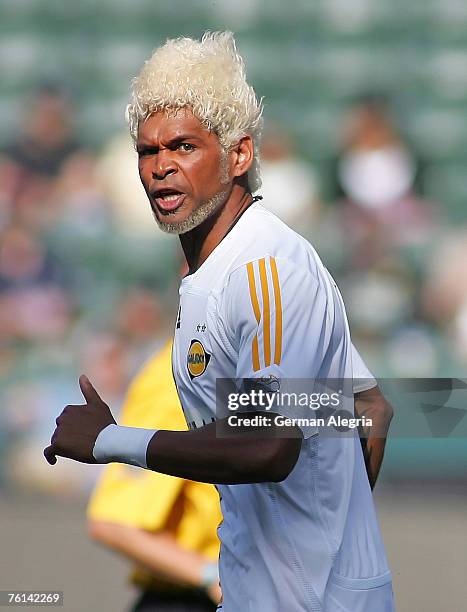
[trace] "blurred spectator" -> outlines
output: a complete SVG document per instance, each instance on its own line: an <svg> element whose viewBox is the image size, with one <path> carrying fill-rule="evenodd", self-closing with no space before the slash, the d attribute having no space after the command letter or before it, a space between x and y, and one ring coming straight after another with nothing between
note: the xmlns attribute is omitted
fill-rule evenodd
<svg viewBox="0 0 467 612"><path fill-rule="evenodd" d="M464 373L465 371L465 365L467 365L467 299L466 299L459 310L455 319L452 331L452 338L455 349L459 358L462 362L464 366Z"/></svg>
<svg viewBox="0 0 467 612"><path fill-rule="evenodd" d="M45 83L38 88L30 102L29 107L23 111L19 120L18 133L15 139L6 145L3 150L0 175L8 179L2 184L0 201L4 203L2 209L10 208L10 213L24 222L35 226L46 221L49 217L53 217L53 211L48 210L53 203L49 197L55 179L59 174L64 163L80 148L72 133L71 120L71 110L68 99L61 87L50 83Z"/></svg>
<svg viewBox="0 0 467 612"><path fill-rule="evenodd" d="M46 340L62 336L69 325L72 312L72 304L66 289L66 275L61 265L46 249L31 232L19 226L10 226L2 232L0 242L0 339L13 338L31 340Z"/></svg>
<svg viewBox="0 0 467 612"><path fill-rule="evenodd" d="M428 262L425 286L422 293L422 303L424 312L437 326L446 330L449 343L462 361L467 364L467 276L465 271L467 264L467 230L463 230L447 232L434 250Z"/></svg>
<svg viewBox="0 0 467 612"><path fill-rule="evenodd" d="M72 133L71 126L71 111L68 99L64 91L60 86L50 83L44 83L37 90L31 102L30 108L22 114L20 124L20 132L15 140L8 144L5 151L6 156L26 175L35 175L52 178L57 176L63 164L69 156L77 151L79 147Z"/></svg>
<svg viewBox="0 0 467 612"><path fill-rule="evenodd" d="M123 398L123 394L129 378L127 346L118 335L111 331L107 332L100 330L88 330L87 336L80 338L81 344L77 348L79 352L79 370L93 378L100 393L105 396L114 409L118 410Z"/></svg>
<svg viewBox="0 0 467 612"><path fill-rule="evenodd" d="M338 181L344 193L356 203L368 209L384 208L399 200L411 191L417 170L417 162L397 131L390 117L386 102L382 97L372 96L365 98L350 109L345 120L342 137L342 150L338 164Z"/></svg>
<svg viewBox="0 0 467 612"><path fill-rule="evenodd" d="M320 208L318 193L318 180L313 168L310 164L302 160L295 154L290 137L285 130L276 126L268 129L263 138L261 150L261 167L262 185L258 193L263 196L263 205L280 217L287 224L301 234L307 235L318 216Z"/></svg>
<svg viewBox="0 0 467 612"><path fill-rule="evenodd" d="M331 207L322 225L316 242L324 260L335 272L344 295L354 339L375 368L395 376L435 376L440 367L438 334L428 323L419 298L427 254L431 251L439 221L433 205L418 195L420 163L400 134L391 118L386 100L377 96L370 96L363 99L350 109L344 122L341 138L341 150L335 163L334 189L338 196L335 206ZM415 359L414 355L422 350L426 359Z"/></svg>
<svg viewBox="0 0 467 612"><path fill-rule="evenodd" d="M126 293L119 306L116 318L116 326L126 345L129 355L129 365L132 372L138 369L142 360L148 358L161 344L167 333L167 329L172 329L173 323L172 318L168 319L156 292L142 287L135 287Z"/></svg>
<svg viewBox="0 0 467 612"><path fill-rule="evenodd" d="M365 99L349 110L342 136L342 149L338 157L336 171L337 191L343 195L341 210L353 263L360 266L371 265L378 257L390 254L401 247L426 244L433 232L435 219L432 205L419 197L416 191L416 178L419 164L392 122L384 99L374 96Z"/></svg>
<svg viewBox="0 0 467 612"><path fill-rule="evenodd" d="M426 282L423 294L424 309L430 318L441 324L451 322L467 301L467 276L466 272L467 258L467 230L450 231L438 242L430 257L427 261L427 269Z"/></svg>
<svg viewBox="0 0 467 612"><path fill-rule="evenodd" d="M61 232L72 233L75 240L79 236L86 238L98 238L109 232L112 226L111 207L102 190L97 177L96 166L97 160L95 155L83 150L68 157L62 165L60 173L57 178L52 196L56 203L54 207L61 214L57 215L57 229Z"/></svg>
<svg viewBox="0 0 467 612"><path fill-rule="evenodd" d="M352 313L352 323L365 333L390 331L394 326L413 316L413 304L416 292L415 280L404 262L397 258L389 259L377 262L370 270L355 269L347 271L342 283L342 288L345 294L347 310Z"/></svg>
<svg viewBox="0 0 467 612"><path fill-rule="evenodd" d="M435 377L439 369L439 363L440 357L434 332L428 326L419 326L412 324L395 330L388 339L386 347L387 366L395 377L406 378L428 378Z"/></svg>

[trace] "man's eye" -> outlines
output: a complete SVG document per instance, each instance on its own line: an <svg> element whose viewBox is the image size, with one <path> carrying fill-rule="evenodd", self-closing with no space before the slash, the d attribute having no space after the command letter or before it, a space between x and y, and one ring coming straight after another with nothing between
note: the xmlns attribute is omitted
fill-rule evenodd
<svg viewBox="0 0 467 612"><path fill-rule="evenodd" d="M186 152L190 152L194 150L195 149L194 145L184 142L178 145L178 149L183 151Z"/></svg>

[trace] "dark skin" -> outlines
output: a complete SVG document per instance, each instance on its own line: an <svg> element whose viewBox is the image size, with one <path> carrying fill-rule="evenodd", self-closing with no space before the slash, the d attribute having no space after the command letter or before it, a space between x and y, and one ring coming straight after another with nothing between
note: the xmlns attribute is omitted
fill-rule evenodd
<svg viewBox="0 0 467 612"><path fill-rule="evenodd" d="M253 143L250 136L243 137L229 153L227 159L229 178L228 185L222 184L220 167L222 152L217 136L204 128L197 118L189 110L182 110L175 116L167 116L163 113L156 113L140 125L137 145L139 174L155 216L166 223L181 223L206 200L225 190L227 194L225 203L212 216L192 230L179 236L191 273L198 268L221 241L235 221L251 203L252 198L247 179L247 173L253 160ZM164 190L181 192L182 200L176 211L167 212L159 207L156 195Z"/></svg>
<svg viewBox="0 0 467 612"><path fill-rule="evenodd" d="M290 440L274 439L273 428L239 431L237 436L230 438L217 438L215 422L192 431L160 431L152 438L147 451L148 469L187 479L218 484L231 484L234 477L236 484L268 481L277 482L283 480L293 468L298 457L301 443L301 439L293 440L295 452L290 452ZM52 437L51 444L44 452L47 461L54 466L57 456L63 456L85 463L97 463L92 454L97 436L106 426L116 423L108 406L99 395L86 376L81 376L78 381L86 403L82 405L68 405L57 419L57 427ZM243 458L244 453L248 455L249 461Z"/></svg>
<svg viewBox="0 0 467 612"><path fill-rule="evenodd" d="M229 150L225 159L216 134L207 130L189 110L181 110L173 116L162 113L156 113L140 124L137 142L140 177L155 216L165 224L177 224L183 222L206 201L223 194L217 210L194 229L179 236L191 272L196 271L227 233L234 222L253 201L248 184L247 173L253 161L253 143L250 136L242 137L237 144ZM232 484L262 482L278 482L286 478L295 465L299 455L302 441L299 428L290 427L290 438L276 437L275 427L240 433L234 437L217 438L215 423L191 431L183 432L158 431L150 442L147 451L147 464L150 469L171 475L204 482ZM57 427L52 437L51 444L44 452L47 462L55 464L59 455L85 463L96 463L92 453L98 435L107 425L115 423L109 408L86 377L82 375L79 382L86 404L79 406L67 406L57 420Z"/></svg>
<svg viewBox="0 0 467 612"><path fill-rule="evenodd" d="M388 431L393 415L393 410L382 394L378 386L360 393L355 394L355 414L358 418L364 416L372 420L372 427L366 430L360 429L361 441L367 473L371 488L373 489L375 485L382 464Z"/></svg>

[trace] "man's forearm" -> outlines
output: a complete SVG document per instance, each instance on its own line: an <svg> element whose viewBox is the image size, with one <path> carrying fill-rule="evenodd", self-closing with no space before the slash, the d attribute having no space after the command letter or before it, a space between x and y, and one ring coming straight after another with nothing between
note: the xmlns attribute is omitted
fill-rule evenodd
<svg viewBox="0 0 467 612"><path fill-rule="evenodd" d="M364 416L372 420L372 427L360 429L362 448L364 456L366 468L371 488L374 488L383 461L386 442L388 432L393 413L392 407L385 399L377 386L373 388L355 395L355 412L358 417Z"/></svg>
<svg viewBox="0 0 467 612"><path fill-rule="evenodd" d="M384 456L385 445L386 441L380 438L373 438L361 438L361 442L365 463L367 473L371 488L372 490L376 483L377 478L379 474Z"/></svg>
<svg viewBox="0 0 467 612"><path fill-rule="evenodd" d="M286 478L296 463L301 447L301 438L275 438L272 429L248 434L239 433L230 437L218 437L216 433L216 424L212 423L196 430L183 432L161 431L157 432L148 445L147 454L147 465L149 469L167 474L192 480L217 484L234 484L264 482L278 482ZM293 434L297 435L297 431L293 428Z"/></svg>
<svg viewBox="0 0 467 612"><path fill-rule="evenodd" d="M87 404L66 406L56 421L57 426L52 436L50 445L43 452L49 464L54 465L60 455L85 463L104 463L117 462L140 466L166 474L208 483L233 484L263 482L278 482L286 478L297 461L301 446L301 433L298 427L281 427L235 428L230 435L217 436L217 426L224 427L224 422L218 421L192 431L177 432L118 426L108 406L99 395L85 375L80 377L80 386ZM274 413L268 413L273 422ZM257 413L249 412L249 418Z"/></svg>

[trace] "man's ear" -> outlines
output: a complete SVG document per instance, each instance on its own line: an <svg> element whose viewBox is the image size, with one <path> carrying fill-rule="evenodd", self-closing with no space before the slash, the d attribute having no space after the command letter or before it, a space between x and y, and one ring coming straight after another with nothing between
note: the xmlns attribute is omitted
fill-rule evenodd
<svg viewBox="0 0 467 612"><path fill-rule="evenodd" d="M238 143L232 148L233 167L232 172L233 176L241 176L248 172L252 164L254 155L254 148L251 136L247 135L240 139Z"/></svg>

